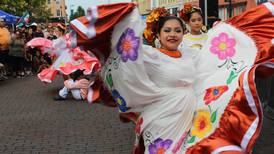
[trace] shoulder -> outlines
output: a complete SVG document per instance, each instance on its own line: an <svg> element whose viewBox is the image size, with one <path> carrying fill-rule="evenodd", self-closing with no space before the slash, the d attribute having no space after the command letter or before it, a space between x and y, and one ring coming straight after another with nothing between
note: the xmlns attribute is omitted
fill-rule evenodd
<svg viewBox="0 0 274 154"><path fill-rule="evenodd" d="M192 58L197 56L197 55L200 51L197 49L191 48L187 46L180 46L179 51L181 51L182 54L184 58L187 57Z"/></svg>
<svg viewBox="0 0 274 154"><path fill-rule="evenodd" d="M184 39L190 40L193 41L197 41L206 40L208 36L207 37L207 33L203 33L199 35L193 35L189 33L188 33L184 35L183 38Z"/></svg>
<svg viewBox="0 0 274 154"><path fill-rule="evenodd" d="M143 45L142 47L143 59L145 63L158 64L160 58L159 51L155 48L147 45Z"/></svg>
<svg viewBox="0 0 274 154"><path fill-rule="evenodd" d="M186 39L191 38L191 34L190 33L186 33L188 34L183 35L183 39Z"/></svg>
<svg viewBox="0 0 274 154"><path fill-rule="evenodd" d="M153 47L148 45L142 45L142 50L145 57L148 56L146 57L154 58L154 59L158 57L158 53L159 53L156 48Z"/></svg>

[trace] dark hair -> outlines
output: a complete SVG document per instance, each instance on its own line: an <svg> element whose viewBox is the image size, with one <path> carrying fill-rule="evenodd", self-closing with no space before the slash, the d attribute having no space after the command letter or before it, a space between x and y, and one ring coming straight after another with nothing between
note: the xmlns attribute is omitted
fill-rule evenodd
<svg viewBox="0 0 274 154"><path fill-rule="evenodd" d="M64 35L65 31L65 30L59 27L56 27L58 30L59 31L63 33Z"/></svg>
<svg viewBox="0 0 274 154"><path fill-rule="evenodd" d="M158 21L157 31L156 29L157 34L159 34L165 23L169 20L175 19L176 20L179 22L183 30L184 30L185 25L184 25L183 21L179 18L175 16L167 16L163 17L160 17Z"/></svg>
<svg viewBox="0 0 274 154"><path fill-rule="evenodd" d="M64 34L66 30L66 25L62 23L58 23L56 27L58 30Z"/></svg>
<svg viewBox="0 0 274 154"><path fill-rule="evenodd" d="M186 21L189 21L193 13L197 13L201 15L201 17L203 17L202 14L201 10L197 9L193 9L196 10L188 13L186 13L186 15L188 20Z"/></svg>
<svg viewBox="0 0 274 154"><path fill-rule="evenodd" d="M77 80L79 77L83 75L83 70L77 70L68 75L74 80Z"/></svg>

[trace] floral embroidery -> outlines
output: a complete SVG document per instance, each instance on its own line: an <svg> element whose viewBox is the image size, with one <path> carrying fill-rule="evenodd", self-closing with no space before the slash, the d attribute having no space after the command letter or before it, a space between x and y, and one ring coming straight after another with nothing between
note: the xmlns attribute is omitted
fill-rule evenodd
<svg viewBox="0 0 274 154"><path fill-rule="evenodd" d="M152 154L164 154L166 150L168 150L170 147L173 141L169 139L164 140L160 138L159 138L155 140L154 143L149 145L149 153Z"/></svg>
<svg viewBox="0 0 274 154"><path fill-rule="evenodd" d="M143 117L139 118L141 119L138 119L135 129L136 134L140 135L141 131L141 126L143 123Z"/></svg>
<svg viewBox="0 0 274 154"><path fill-rule="evenodd" d="M106 76L106 81L110 88L110 90L113 86L113 81L111 73L111 69L109 69Z"/></svg>
<svg viewBox="0 0 274 154"><path fill-rule="evenodd" d="M173 153L177 153L180 148L185 140L187 136L188 132L184 132L180 139L172 150Z"/></svg>
<svg viewBox="0 0 274 154"><path fill-rule="evenodd" d="M210 112L209 112L205 110L199 110L198 109L197 114L194 120L193 126L194 126L191 132L191 133L193 136L197 136L198 138L202 138L206 136L208 132L210 132L212 129L212 124L210 118Z"/></svg>
<svg viewBox="0 0 274 154"><path fill-rule="evenodd" d="M138 56L139 42L140 41L139 37L136 37L135 34L134 30L130 28L127 28L123 33L118 42L117 46L117 50L118 52L121 56L123 62L127 62L128 59L134 61L136 60Z"/></svg>
<svg viewBox="0 0 274 154"><path fill-rule="evenodd" d="M122 96L121 97L118 91L114 89L112 92L112 94L115 100L118 105L119 109L119 112L124 112L128 110L129 109L126 105L126 102Z"/></svg>
<svg viewBox="0 0 274 154"><path fill-rule="evenodd" d="M213 38L213 41L212 39L211 44L210 51L214 54L218 55L218 58L222 60L226 59L230 57L234 56L235 52L234 46L236 45L236 42L234 38L229 38L227 34L225 33L220 33L218 37Z"/></svg>
<svg viewBox="0 0 274 154"><path fill-rule="evenodd" d="M219 98L222 94L228 90L228 86L226 85L222 86L217 86L206 89L206 93L203 99L204 100L206 105L210 104L213 101Z"/></svg>

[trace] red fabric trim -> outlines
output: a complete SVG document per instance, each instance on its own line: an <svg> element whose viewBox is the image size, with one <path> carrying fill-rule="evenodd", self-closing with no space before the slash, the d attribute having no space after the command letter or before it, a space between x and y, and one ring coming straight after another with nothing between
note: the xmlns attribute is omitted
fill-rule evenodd
<svg viewBox="0 0 274 154"><path fill-rule="evenodd" d="M119 22L128 14L134 9L136 5L133 3L115 3L117 4L103 5L98 6L98 16L99 16L95 23L96 35L95 37L89 40L85 35L74 26L72 24L72 28L78 33L77 40L77 46L85 46L85 48L87 48L96 55L98 55L95 50L99 50L99 52L103 54L105 59L107 59L110 53L110 48L111 42L110 44L111 34L114 26ZM81 22L87 27L88 27L89 22L85 16L78 18L77 19Z"/></svg>
<svg viewBox="0 0 274 154"><path fill-rule="evenodd" d="M257 129L250 140L246 149L247 152L251 152L253 148L253 146L255 142L255 141L258 137L262 127L262 112L263 114L262 109L260 103L259 96L258 98L256 87L254 80L254 78L255 72L257 67L253 67L251 71L249 72L248 79L249 87L252 95L258 112L259 120L258 126Z"/></svg>

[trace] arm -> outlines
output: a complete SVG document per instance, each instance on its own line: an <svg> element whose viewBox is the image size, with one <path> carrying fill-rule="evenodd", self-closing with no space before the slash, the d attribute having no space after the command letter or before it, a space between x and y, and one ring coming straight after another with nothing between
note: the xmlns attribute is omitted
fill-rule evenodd
<svg viewBox="0 0 274 154"><path fill-rule="evenodd" d="M84 89L88 88L88 87L90 83L91 82L86 79L82 79L74 81L71 79L69 79L64 82L65 87L67 87L69 89Z"/></svg>

